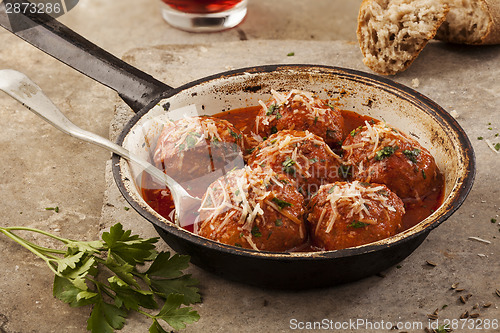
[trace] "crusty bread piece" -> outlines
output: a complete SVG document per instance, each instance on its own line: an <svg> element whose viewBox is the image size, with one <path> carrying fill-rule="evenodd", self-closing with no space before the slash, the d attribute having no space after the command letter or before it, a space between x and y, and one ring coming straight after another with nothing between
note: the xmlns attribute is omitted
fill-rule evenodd
<svg viewBox="0 0 500 333"><path fill-rule="evenodd" d="M364 0L360 7L357 34L360 47L364 57L363 63L376 72L385 75L394 74L403 71L413 62L429 40L435 36L437 30L445 19L449 9L448 5L442 0Z"/></svg>
<svg viewBox="0 0 500 333"><path fill-rule="evenodd" d="M500 0L446 0L449 2L450 10L445 21L441 26L434 38L449 42L476 45L485 44L500 44Z"/></svg>

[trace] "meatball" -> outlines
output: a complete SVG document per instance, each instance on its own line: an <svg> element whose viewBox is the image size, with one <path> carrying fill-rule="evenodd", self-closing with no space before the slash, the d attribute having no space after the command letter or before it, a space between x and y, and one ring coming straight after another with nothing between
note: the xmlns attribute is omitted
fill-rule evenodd
<svg viewBox="0 0 500 333"><path fill-rule="evenodd" d="M279 131L287 129L294 130L307 130L323 138L325 142L333 148L339 147L342 141L344 122L343 118L339 110L329 105L327 101L315 97L312 93L298 90L292 90L285 95L272 90L273 98L266 104L260 100L262 108L256 118L256 133L264 138Z"/></svg>
<svg viewBox="0 0 500 333"><path fill-rule="evenodd" d="M269 167L278 173L283 173L296 181L300 193L307 197L317 192L320 186L324 184L342 180L339 176L338 170L341 165L341 158L333 152L327 144L319 137L307 131L285 130L272 135L266 140L259 144L247 161L250 166L264 166Z"/></svg>
<svg viewBox="0 0 500 333"><path fill-rule="evenodd" d="M343 144L345 164L351 167L352 178L365 182L371 182L385 184L405 202L420 200L435 190L436 181L439 171L432 155L416 141L397 129L382 122L375 123L365 122L365 126L355 129L345 139Z"/></svg>
<svg viewBox="0 0 500 333"><path fill-rule="evenodd" d="M350 183L344 182L338 182L333 184L323 185L309 203L308 208L309 212L307 219L310 224L310 235L313 246L328 250L335 250L362 245L380 240L396 234L401 226L405 211L402 200L384 185L364 183L356 181Z"/></svg>
<svg viewBox="0 0 500 333"><path fill-rule="evenodd" d="M194 193L201 196L210 183L229 170L237 166L243 166L242 152L243 146L243 134L226 120L205 116L184 118L166 123L163 128L156 145L153 157L155 165L180 183L186 184L188 188L190 183L199 188ZM217 170L217 173L209 174Z"/></svg>
<svg viewBox="0 0 500 333"><path fill-rule="evenodd" d="M203 198L200 210L200 221L197 225L199 235L225 244L264 251L286 251L305 243L307 236L305 223L303 219L305 210L303 197L297 190L294 184L288 178L269 169L257 167L253 169L247 166L245 168L232 171L211 184Z"/></svg>

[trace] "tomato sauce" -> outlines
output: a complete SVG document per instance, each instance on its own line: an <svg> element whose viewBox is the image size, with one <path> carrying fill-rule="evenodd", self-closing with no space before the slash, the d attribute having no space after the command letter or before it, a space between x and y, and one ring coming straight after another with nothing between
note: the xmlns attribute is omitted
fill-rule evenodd
<svg viewBox="0 0 500 333"><path fill-rule="evenodd" d="M429 216L442 204L444 197L444 177L439 173L437 183L432 193L421 200L413 202L405 202L405 208L406 212L403 218L403 224L400 232L408 229L414 226ZM168 188L159 189L158 184L154 184L150 176L144 173L142 177L142 195L145 200L157 213L173 221L173 213L174 205L170 195L164 195L169 193ZM259 106L255 106L223 112L213 116L227 120L242 132L247 135L252 132L256 117L261 107ZM379 121L369 116L361 115L352 111L342 110L342 115L344 119L344 138L353 130L364 125L365 121L373 121L377 122ZM308 244L306 244L295 251L318 251ZM194 227L191 225L185 228L192 232Z"/></svg>

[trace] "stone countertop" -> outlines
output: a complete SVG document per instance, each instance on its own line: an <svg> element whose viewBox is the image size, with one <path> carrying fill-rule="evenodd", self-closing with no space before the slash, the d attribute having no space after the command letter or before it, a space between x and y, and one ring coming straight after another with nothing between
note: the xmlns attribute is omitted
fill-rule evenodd
<svg viewBox="0 0 500 333"><path fill-rule="evenodd" d="M500 225L490 221L500 213L498 155L488 148L482 137L500 142L494 135L500 131L500 90L499 75L500 47L464 47L431 42L410 68L392 79L413 87L454 114L471 139L477 158L477 174L474 188L465 203L450 219L434 230L419 248L398 266L358 282L319 290L292 292L265 290L227 281L193 267L188 270L199 280L204 302L195 306L201 317L199 322L188 326L185 332L291 332L296 324L325 320L342 323L360 319L376 325L382 323L415 323L416 327L394 331L420 332L437 321L429 322L427 315L438 309L440 321L458 319L461 314L479 304L479 319L500 320L500 298L494 294L499 288ZM86 0L60 20L108 50L172 86L233 68L276 63L310 63L348 67L365 71L354 33L358 2L313 0L306 9L301 1L250 1L249 14L244 23L235 29L215 34L191 34L169 28L158 15L155 1L143 1L143 7L135 8L131 0L114 1ZM144 237L156 236L155 230L132 210L126 210L127 204L118 192L110 173L109 153L89 144L82 143L59 132L26 110L4 94L0 94L2 122L0 136L2 154L0 180L2 226L29 226L51 231L64 237L91 240L118 221ZM27 73L77 125L113 139L131 113L112 91L77 73L4 31L0 32L0 63L2 68L13 68ZM89 309L72 308L52 297L52 275L44 263L16 244L3 237L0 241L0 270L4 277L0 284L0 332L85 332ZM122 332L146 332L150 322L140 316L132 315ZM361 325L357 331L351 328L331 331L389 332L389 329L371 330ZM473 294L465 305L458 300L461 294ZM468 240L471 235L492 242L488 244ZM465 290L460 293L449 288L455 282ZM45 245L55 245L39 236L37 241ZM130 29L131 23L142 19L143 24ZM45 208L58 206L59 213ZM493 303L489 308L481 308L483 303ZM426 261L437 263L435 267L427 265Z"/></svg>

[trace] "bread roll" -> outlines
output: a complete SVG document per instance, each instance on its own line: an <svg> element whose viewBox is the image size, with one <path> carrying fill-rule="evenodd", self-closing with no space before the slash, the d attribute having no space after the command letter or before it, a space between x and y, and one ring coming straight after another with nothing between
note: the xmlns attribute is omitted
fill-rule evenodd
<svg viewBox="0 0 500 333"><path fill-rule="evenodd" d="M441 26L438 31L435 38L448 42L477 45L486 44L500 44L500 0L446 0L449 2L450 10L445 21Z"/></svg>
<svg viewBox="0 0 500 333"><path fill-rule="evenodd" d="M405 70L415 59L430 39L434 38L437 31L445 19L449 9L448 5L442 0L364 0L360 7L357 34L360 47L364 57L363 63L376 72L385 75L395 74Z"/></svg>

